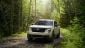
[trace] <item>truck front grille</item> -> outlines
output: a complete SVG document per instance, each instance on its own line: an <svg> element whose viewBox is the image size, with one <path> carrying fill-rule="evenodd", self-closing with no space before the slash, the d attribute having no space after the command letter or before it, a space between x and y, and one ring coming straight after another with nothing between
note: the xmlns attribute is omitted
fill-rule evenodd
<svg viewBox="0 0 85 48"><path fill-rule="evenodd" d="M32 32L45 32L45 28L32 28Z"/></svg>

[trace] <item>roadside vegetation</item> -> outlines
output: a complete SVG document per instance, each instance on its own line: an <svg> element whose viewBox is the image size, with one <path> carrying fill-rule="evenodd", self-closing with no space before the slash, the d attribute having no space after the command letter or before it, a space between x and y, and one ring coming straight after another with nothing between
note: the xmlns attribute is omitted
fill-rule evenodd
<svg viewBox="0 0 85 48"><path fill-rule="evenodd" d="M59 22L61 27L61 33L63 36L64 37L62 42L61 43L61 47L64 48L85 48L85 1L83 0L84 1L80 0L53 0L47 1L50 3L45 5L46 6L42 5L42 4L46 2L41 3L43 2L35 0L0 0L0 38L5 38L3 37L11 36L13 34L22 32L26 32L30 24L31 24L36 21L36 20L40 18L53 19ZM43 6L45 7L44 10L43 8L42 10Z"/></svg>
<svg viewBox="0 0 85 48"><path fill-rule="evenodd" d="M77 22L74 23L68 27L64 28L61 28L61 33L62 33L64 37L62 42L61 43L61 48L85 48L85 34L84 36L85 32L85 28L78 24L74 24Z"/></svg>

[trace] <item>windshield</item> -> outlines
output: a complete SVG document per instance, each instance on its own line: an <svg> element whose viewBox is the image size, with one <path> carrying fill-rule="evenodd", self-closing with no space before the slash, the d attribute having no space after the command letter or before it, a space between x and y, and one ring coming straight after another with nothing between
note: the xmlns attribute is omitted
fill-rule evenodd
<svg viewBox="0 0 85 48"><path fill-rule="evenodd" d="M39 21L34 24L36 25L48 25L52 26L53 25L53 21Z"/></svg>

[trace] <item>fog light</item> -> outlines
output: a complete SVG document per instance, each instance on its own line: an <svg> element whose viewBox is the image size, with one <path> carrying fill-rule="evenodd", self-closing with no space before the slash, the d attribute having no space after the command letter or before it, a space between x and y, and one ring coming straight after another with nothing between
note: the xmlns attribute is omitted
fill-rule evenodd
<svg viewBox="0 0 85 48"><path fill-rule="evenodd" d="M48 29L48 32L51 32L51 29Z"/></svg>

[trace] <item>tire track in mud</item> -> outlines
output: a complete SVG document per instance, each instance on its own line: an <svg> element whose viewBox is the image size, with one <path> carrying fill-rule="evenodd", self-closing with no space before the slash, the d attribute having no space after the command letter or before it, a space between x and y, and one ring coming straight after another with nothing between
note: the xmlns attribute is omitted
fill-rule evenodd
<svg viewBox="0 0 85 48"><path fill-rule="evenodd" d="M60 37L61 38L55 38L54 41L50 41L47 39L48 40L44 39L38 39L34 41L28 43L31 45L29 48L60 48L61 45L60 44L63 38L62 34Z"/></svg>
<svg viewBox="0 0 85 48"><path fill-rule="evenodd" d="M42 39L38 39L37 41L37 39L33 41L29 42L26 37L26 36L21 37L23 36L17 36L15 37L14 35L13 37L9 37L2 40L4 41L0 42L0 48L60 48L60 43L62 39L62 37L56 39L52 42L49 42L48 40Z"/></svg>

